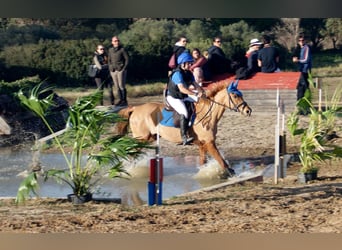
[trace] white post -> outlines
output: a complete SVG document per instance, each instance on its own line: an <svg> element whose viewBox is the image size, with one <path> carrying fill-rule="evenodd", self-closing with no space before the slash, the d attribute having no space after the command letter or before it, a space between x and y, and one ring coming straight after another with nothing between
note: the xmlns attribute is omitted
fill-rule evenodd
<svg viewBox="0 0 342 250"><path fill-rule="evenodd" d="M159 124L160 120L159 113L157 115L157 123L158 121L157 128L157 140L156 157L156 174L157 172L156 181L157 185L156 192L156 196L157 198L160 192L161 192L160 189L159 181L160 179L160 168L159 170L160 164L159 158L160 152L159 153L160 148L159 131Z"/></svg>
<svg viewBox="0 0 342 250"><path fill-rule="evenodd" d="M280 178L284 178L285 176L285 162L284 158L286 149L286 145L285 121L285 106L284 101L285 100L281 99L281 105L280 110L281 108L282 122L282 126L280 135L281 135L282 140L279 147L282 149L280 150L282 153L280 157Z"/></svg>
<svg viewBox="0 0 342 250"><path fill-rule="evenodd" d="M322 91L320 82L318 78L316 78L316 85L318 89L318 95L319 93L318 98L319 98L318 103L318 110L321 111L322 111Z"/></svg>
<svg viewBox="0 0 342 250"><path fill-rule="evenodd" d="M277 90L276 102L277 108L277 120L275 128L275 151L274 170L274 183L277 184L278 182L278 177L279 159L279 130L280 108L279 87Z"/></svg>

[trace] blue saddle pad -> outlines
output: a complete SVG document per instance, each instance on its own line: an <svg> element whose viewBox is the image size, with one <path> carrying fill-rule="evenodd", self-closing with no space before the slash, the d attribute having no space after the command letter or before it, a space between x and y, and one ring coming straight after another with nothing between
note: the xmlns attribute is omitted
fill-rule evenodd
<svg viewBox="0 0 342 250"><path fill-rule="evenodd" d="M172 127L175 127L173 119L173 112L171 111L169 111L164 108L162 111L162 114L163 118L160 122L161 125Z"/></svg>
<svg viewBox="0 0 342 250"><path fill-rule="evenodd" d="M173 111L169 111L164 108L162 111L162 114L163 118L160 122L161 125L171 127L176 127L174 123L173 115ZM189 126L191 127L193 124L196 117L195 113L193 114L192 114Z"/></svg>

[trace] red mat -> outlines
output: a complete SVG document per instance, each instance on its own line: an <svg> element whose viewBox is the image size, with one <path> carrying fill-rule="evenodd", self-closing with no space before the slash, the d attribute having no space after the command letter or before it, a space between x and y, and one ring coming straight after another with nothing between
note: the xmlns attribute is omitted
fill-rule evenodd
<svg viewBox="0 0 342 250"><path fill-rule="evenodd" d="M260 72L256 74L252 78L245 80L239 80L238 89L244 90L263 89L296 89L297 83L300 76L300 72L288 72L266 73L262 73ZM217 76L213 79L214 82L225 81L234 81L234 75L228 74L225 74Z"/></svg>

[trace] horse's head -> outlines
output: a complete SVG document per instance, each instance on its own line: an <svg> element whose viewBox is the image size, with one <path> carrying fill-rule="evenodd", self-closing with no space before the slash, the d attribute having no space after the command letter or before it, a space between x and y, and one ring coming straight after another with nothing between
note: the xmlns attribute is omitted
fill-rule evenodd
<svg viewBox="0 0 342 250"><path fill-rule="evenodd" d="M250 116L252 112L252 110L244 100L243 97L242 92L238 90L238 80L235 80L237 81L231 83L227 88L228 100L228 107L233 110L238 111L242 114L247 115L245 116Z"/></svg>

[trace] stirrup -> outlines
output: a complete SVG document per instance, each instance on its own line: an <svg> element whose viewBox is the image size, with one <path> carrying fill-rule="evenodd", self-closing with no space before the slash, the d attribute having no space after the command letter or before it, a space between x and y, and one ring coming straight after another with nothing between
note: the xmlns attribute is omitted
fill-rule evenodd
<svg viewBox="0 0 342 250"><path fill-rule="evenodd" d="M188 143L190 143L195 139L193 137L189 137L188 139L188 137L184 137L183 140L183 144L182 142L183 146L188 145L190 144Z"/></svg>

